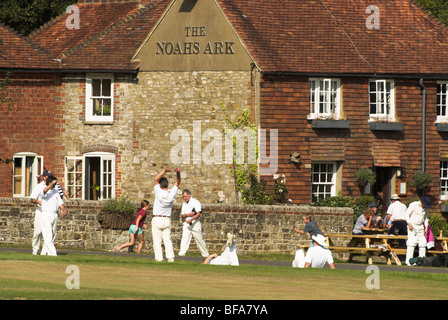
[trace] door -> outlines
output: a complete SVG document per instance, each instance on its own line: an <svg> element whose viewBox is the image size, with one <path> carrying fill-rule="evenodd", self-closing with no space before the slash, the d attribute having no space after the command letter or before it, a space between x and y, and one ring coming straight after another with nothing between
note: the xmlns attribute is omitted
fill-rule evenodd
<svg viewBox="0 0 448 320"><path fill-rule="evenodd" d="M115 159L113 154L103 153L90 153L84 155L83 167L84 179L84 195L86 200L103 200L113 198L115 195Z"/></svg>
<svg viewBox="0 0 448 320"><path fill-rule="evenodd" d="M372 193L379 207L379 212L383 213L383 217L390 203L391 191L391 180L394 172L393 168L389 167L374 167L376 175L376 181L372 189Z"/></svg>

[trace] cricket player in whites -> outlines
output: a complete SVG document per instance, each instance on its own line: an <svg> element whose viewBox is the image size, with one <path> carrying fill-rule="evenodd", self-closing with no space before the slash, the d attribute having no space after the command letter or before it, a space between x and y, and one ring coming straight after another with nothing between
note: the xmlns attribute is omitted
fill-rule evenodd
<svg viewBox="0 0 448 320"><path fill-rule="evenodd" d="M181 243L180 248L179 256L184 256L189 247L192 236L194 238L203 258L210 256L209 255L205 243L202 237L202 226L200 220L200 216L202 211L201 204L199 201L191 196L191 192L187 189L182 191L182 196L184 200L181 211L181 217L185 220L183 226L183 231Z"/></svg>
<svg viewBox="0 0 448 320"><path fill-rule="evenodd" d="M406 264L410 266L409 260L413 257L415 248L418 243L419 249L419 257L426 257L426 249L427 241L425 237L429 223L428 216L428 209L432 207L431 199L427 196L422 196L419 200L411 203L407 209L406 214L406 219L408 226L408 238L407 243Z"/></svg>
<svg viewBox="0 0 448 320"><path fill-rule="evenodd" d="M42 239L42 235L41 220L42 211L41 207L42 203L41 199L42 197L41 193L42 193L46 186L46 179L54 174L49 171L45 170L41 176L41 181L33 190L30 197L33 204L37 204L34 220L34 231L32 241L32 254L37 255L40 248L40 244ZM45 251L42 253L45 255Z"/></svg>

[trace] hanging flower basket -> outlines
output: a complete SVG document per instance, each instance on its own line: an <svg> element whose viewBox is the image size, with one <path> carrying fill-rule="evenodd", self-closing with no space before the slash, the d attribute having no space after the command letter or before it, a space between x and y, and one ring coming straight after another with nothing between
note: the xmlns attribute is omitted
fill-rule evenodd
<svg viewBox="0 0 448 320"><path fill-rule="evenodd" d="M123 230L127 230L130 226L133 221L134 217L129 215L124 215L119 213L106 211L107 210L101 210L99 214L98 212L97 220L100 224L102 229Z"/></svg>
<svg viewBox="0 0 448 320"><path fill-rule="evenodd" d="M135 203L124 196L120 196L119 198L114 198L106 200L103 207L101 211L98 215L97 220L100 224L103 229L123 230L127 230L132 222L135 216L135 212L137 208L136 202Z"/></svg>

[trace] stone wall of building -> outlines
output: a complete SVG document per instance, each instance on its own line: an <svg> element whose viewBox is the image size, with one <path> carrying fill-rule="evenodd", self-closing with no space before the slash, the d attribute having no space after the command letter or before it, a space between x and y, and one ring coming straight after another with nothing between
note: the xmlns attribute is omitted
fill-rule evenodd
<svg viewBox="0 0 448 320"><path fill-rule="evenodd" d="M116 166L116 197L124 193L134 199L152 199L153 179L165 165L178 166L182 171L182 188L187 187L195 194L200 194L200 200L204 202L214 202L218 200L218 192L223 192L230 203L235 201L234 183L229 164L224 164L224 128L228 126L220 103L224 104L229 115L234 120L247 109L252 109L254 104L254 89L252 85L250 72L144 72L138 74L138 81L132 79L132 75L116 74L114 80L114 122L109 124L94 124L85 122L85 75L69 75L64 79L65 109L65 129L63 135L66 156L82 156L84 152L104 151L114 153ZM222 163L206 163L210 156L214 158L221 151ZM174 182L175 174L168 174L169 181Z"/></svg>
<svg viewBox="0 0 448 320"><path fill-rule="evenodd" d="M304 226L302 220L303 215L312 215L315 221L327 232L350 233L353 225L353 210L346 208L329 208L305 206L270 206L215 204L203 204L203 214L201 218L203 226L203 236L210 253L221 253L226 244L226 233L230 231L235 234L237 247L240 253L292 253L296 250L298 244L310 244L309 237L293 232L293 226L301 230ZM98 221L102 205L101 201L68 200L65 204L69 214L58 222L58 228L57 237L55 242L57 249L89 249L110 250L129 240L127 230L119 230L103 229ZM0 198L0 244L5 245L14 245L31 247L35 206L27 198ZM179 251L182 232L182 222L180 216L181 205L177 204L173 206L172 223L172 236L175 253ZM147 221L148 229L144 234L145 238L145 252L152 251L151 219L149 214ZM193 239L190 246L190 251L199 252Z"/></svg>

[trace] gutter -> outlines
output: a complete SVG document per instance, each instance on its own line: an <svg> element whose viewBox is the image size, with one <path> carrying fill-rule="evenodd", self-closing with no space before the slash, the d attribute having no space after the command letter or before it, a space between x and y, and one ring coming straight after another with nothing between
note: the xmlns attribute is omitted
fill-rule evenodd
<svg viewBox="0 0 448 320"><path fill-rule="evenodd" d="M422 126L421 151L422 155L421 158L422 172L425 172L426 160L425 154L425 150L426 140L425 142L426 134L425 136L426 126L426 88L423 83L423 78L420 78L419 83L420 89L421 87L422 101Z"/></svg>
<svg viewBox="0 0 448 320"><path fill-rule="evenodd" d="M128 70L112 69L107 70L105 69L34 69L30 69L20 68L16 69L12 68L0 68L0 72L23 73L126 73L137 74L139 70L138 69L126 69Z"/></svg>
<svg viewBox="0 0 448 320"><path fill-rule="evenodd" d="M353 73L327 73L305 72L293 72L271 71L260 71L262 75L283 76L296 76L319 77L365 77L381 79L415 79L419 80L422 78L422 74L391 74ZM446 74L434 74L426 76L425 77L426 80L448 80L448 73Z"/></svg>

